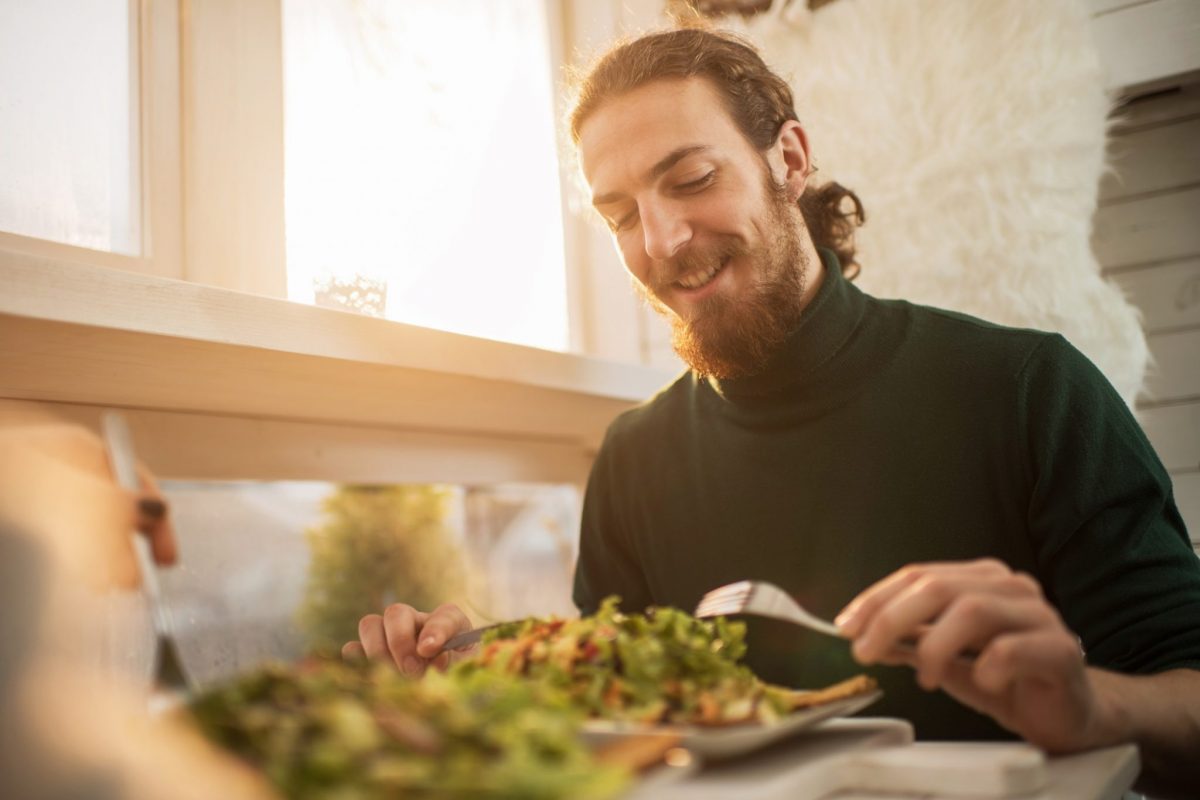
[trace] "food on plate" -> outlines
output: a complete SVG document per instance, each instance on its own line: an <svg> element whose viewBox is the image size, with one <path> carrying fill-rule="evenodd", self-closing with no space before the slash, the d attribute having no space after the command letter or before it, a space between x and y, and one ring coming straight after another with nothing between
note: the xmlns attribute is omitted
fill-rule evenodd
<svg viewBox="0 0 1200 800"><path fill-rule="evenodd" d="M791 705L793 710L797 710L815 707L870 693L876 690L878 682L866 675L859 675L846 680L821 689L808 691L793 691L791 695Z"/></svg>
<svg viewBox="0 0 1200 800"><path fill-rule="evenodd" d="M419 682L406 679L385 665L349 665L330 660L289 667L271 666L193 699L188 710L206 736L260 769L282 794L290 798L475 798L609 798L621 792L629 783L628 770L598 762L576 736L580 714L565 704L563 695L540 692L536 684L486 672L446 675L434 673Z"/></svg>
<svg viewBox="0 0 1200 800"><path fill-rule="evenodd" d="M585 718L652 723L680 723L710 726L773 722L794 711L873 691L875 683L864 676L815 692L798 692L762 682L740 661L746 650L744 624L724 619L700 620L672 608L653 608L642 614L621 614L615 597L606 600L596 615L575 620L540 618L505 624L486 634L478 651L443 674L432 672L419 682L405 678L388 664L351 664L315 658L294 666L269 666L194 698L186 711L208 737L262 771L280 792L290 798L462 797L609 798L628 788L634 772L658 761L675 742L662 727L638 746L591 752L578 735Z"/></svg>
<svg viewBox="0 0 1200 800"><path fill-rule="evenodd" d="M650 608L646 613L626 614L617 610L618 597L609 597L595 615L574 620L554 618L529 619L500 626L484 635L479 653L455 666L455 673L517 676L565 692L571 704L591 717L640 722L687 723L709 725L776 721L795 709L827 701L822 694L802 693L761 682L740 660L746 651L744 623L719 618L705 621L673 608ZM849 686L841 683L837 699L874 690L874 682L863 675Z"/></svg>

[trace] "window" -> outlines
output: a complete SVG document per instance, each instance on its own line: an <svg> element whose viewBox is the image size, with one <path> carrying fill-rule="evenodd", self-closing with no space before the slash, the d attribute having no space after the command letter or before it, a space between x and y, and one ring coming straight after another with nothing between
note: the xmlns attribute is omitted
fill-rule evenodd
<svg viewBox="0 0 1200 800"><path fill-rule="evenodd" d="M139 120L136 20L128 0L49 0L45 2L7 2L0 4L0 231L136 257L141 253L141 222Z"/></svg>
<svg viewBox="0 0 1200 800"><path fill-rule="evenodd" d="M456 601L479 623L550 613L573 615L569 589L577 544L579 501L575 487L549 484L497 484L479 487L426 484L367 485L301 481L255 482L166 482L162 486L170 501L181 548L180 565L160 575L184 663L196 679L207 684L246 671L268 660L293 660L316 648L330 653L357 636L357 622L363 614L380 612L390 602L405 602L427 610L444 601ZM146 638L129 608L110 608L105 617L112 637L135 645ZM150 650L127 646L123 674L145 679Z"/></svg>
<svg viewBox="0 0 1200 800"><path fill-rule="evenodd" d="M551 61L545 0L411 0L401 3L378 0L283 0L285 115L285 223L289 299L350 309L414 324L552 349L568 348L567 298L554 111L554 68Z"/></svg>

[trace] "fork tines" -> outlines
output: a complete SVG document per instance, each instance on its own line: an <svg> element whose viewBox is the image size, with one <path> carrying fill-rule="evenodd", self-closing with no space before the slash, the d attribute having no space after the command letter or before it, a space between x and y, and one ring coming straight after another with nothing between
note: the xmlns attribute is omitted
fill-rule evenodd
<svg viewBox="0 0 1200 800"><path fill-rule="evenodd" d="M745 580L723 586L706 593L702 598L696 609L694 616L701 618L732 614L742 611L749 603L755 589L754 582Z"/></svg>

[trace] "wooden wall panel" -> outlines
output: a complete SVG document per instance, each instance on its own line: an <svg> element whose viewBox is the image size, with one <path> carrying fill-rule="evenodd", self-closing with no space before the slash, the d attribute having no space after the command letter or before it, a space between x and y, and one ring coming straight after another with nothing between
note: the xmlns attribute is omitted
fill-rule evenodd
<svg viewBox="0 0 1200 800"><path fill-rule="evenodd" d="M1189 119L1200 115L1200 83L1186 83L1151 95L1131 99L1119 108L1113 119L1112 134L1118 135L1159 125L1176 120Z"/></svg>
<svg viewBox="0 0 1200 800"><path fill-rule="evenodd" d="M1176 501L1184 520L1188 527L1189 535L1194 546L1200 547L1200 472L1191 472L1178 474L1172 477Z"/></svg>
<svg viewBox="0 0 1200 800"><path fill-rule="evenodd" d="M1144 329L1150 334L1172 331L1185 327L1200 327L1200 258L1192 258L1181 261L1111 274L1110 279L1119 286L1129 300L1142 312Z"/></svg>
<svg viewBox="0 0 1200 800"><path fill-rule="evenodd" d="M1180 332L1150 336L1148 340L1153 361L1147 377L1144 395L1145 400L1152 403L1159 403L1183 400L1200 400L1200 328Z"/></svg>
<svg viewBox="0 0 1200 800"><path fill-rule="evenodd" d="M1110 148L1110 157L1113 171L1107 174L1101 184L1101 203L1118 198L1200 184L1200 117L1142 130L1115 138Z"/></svg>
<svg viewBox="0 0 1200 800"><path fill-rule="evenodd" d="M1200 38L1200 4L1192 0L1147 0L1103 13L1093 18L1093 33L1104 64L1107 86L1113 90L1134 91L1155 86L1159 83L1200 69L1200 48L1195 47Z"/></svg>
<svg viewBox="0 0 1200 800"><path fill-rule="evenodd" d="M1200 253L1200 187L1168 194L1151 196L1101 207L1094 218L1092 243L1099 262L1105 269L1191 257Z"/></svg>
<svg viewBox="0 0 1200 800"><path fill-rule="evenodd" d="M1139 412L1139 421L1163 463L1171 472L1200 471L1200 403L1183 404L1144 409Z"/></svg>
<svg viewBox="0 0 1200 800"><path fill-rule="evenodd" d="M1106 179L1102 187L1102 206L1095 218L1093 243L1108 276L1140 310L1154 361L1137 411L1140 422L1171 475L1177 502L1195 548L1200 555L1200 233L1200 85L1192 84L1131 102L1118 112L1110 151L1117 159L1118 175Z"/></svg>

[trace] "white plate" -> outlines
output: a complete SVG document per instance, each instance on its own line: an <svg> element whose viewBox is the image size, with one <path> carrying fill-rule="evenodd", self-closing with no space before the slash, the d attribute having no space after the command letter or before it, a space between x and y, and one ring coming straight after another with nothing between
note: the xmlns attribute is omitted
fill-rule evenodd
<svg viewBox="0 0 1200 800"><path fill-rule="evenodd" d="M594 746L633 734L660 733L673 733L680 737L680 744L698 758L716 760L739 756L765 747L831 718L850 715L868 706L882 696L882 691L876 690L869 693L835 701L811 708L799 710L776 722L768 724L748 723L720 726L676 725L662 724L658 725L606 720L591 720L584 723L582 734L585 741Z"/></svg>

